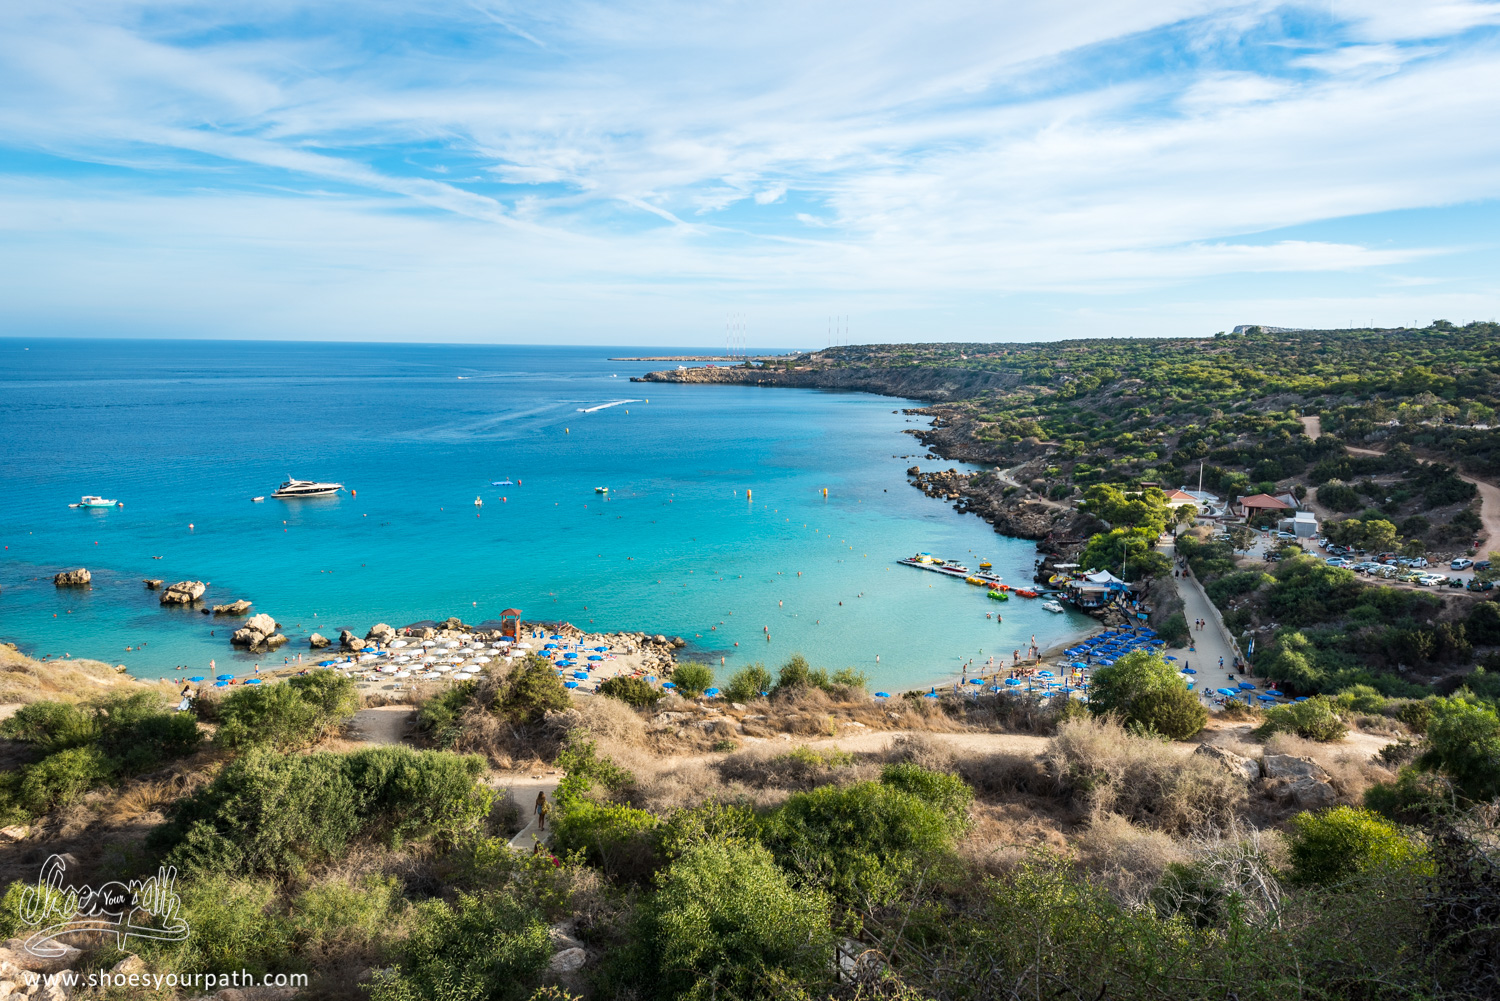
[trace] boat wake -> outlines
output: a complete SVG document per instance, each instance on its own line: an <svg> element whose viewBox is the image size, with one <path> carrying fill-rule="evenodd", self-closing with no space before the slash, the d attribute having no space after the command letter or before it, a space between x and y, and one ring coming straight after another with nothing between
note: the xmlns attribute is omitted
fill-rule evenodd
<svg viewBox="0 0 1500 1001"><path fill-rule="evenodd" d="M644 402L641 400L633 399L627 400L620 400L602 404L587 408L577 408L577 412L584 413L592 413L605 409L626 404Z"/></svg>

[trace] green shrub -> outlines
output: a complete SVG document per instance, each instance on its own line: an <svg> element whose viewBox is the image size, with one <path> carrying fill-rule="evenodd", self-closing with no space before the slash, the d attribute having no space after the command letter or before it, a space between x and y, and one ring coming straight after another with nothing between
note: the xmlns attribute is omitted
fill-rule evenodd
<svg viewBox="0 0 1500 1001"><path fill-rule="evenodd" d="M1334 701L1339 709L1371 714L1384 712L1387 700L1384 695L1370 685L1357 684L1345 688L1339 692Z"/></svg>
<svg viewBox="0 0 1500 1001"><path fill-rule="evenodd" d="M650 708L662 697L662 693L642 678L631 676L621 675L606 680L598 686L598 693L618 700L637 708Z"/></svg>
<svg viewBox="0 0 1500 1001"><path fill-rule="evenodd" d="M1264 721L1255 731L1258 736L1265 737L1278 732L1292 733L1300 737L1321 742L1333 742L1342 740L1349 730L1335 710L1332 701L1322 696L1314 696L1304 701L1269 707L1264 712Z"/></svg>
<svg viewBox="0 0 1500 1001"><path fill-rule="evenodd" d="M850 903L891 900L912 878L922 864L940 859L963 826L963 818L946 812L958 794L936 779L945 802L933 803L903 787L919 785L909 770L892 773L898 784L866 782L844 787L825 786L793 796L768 820L765 839L780 860L814 884L824 886L837 897Z"/></svg>
<svg viewBox="0 0 1500 1001"><path fill-rule="evenodd" d="M476 895L460 894L452 904L435 899L419 905L419 924L403 950L402 963L392 971L378 975L370 989L371 1001L505 1001L529 997L554 950L543 914L505 889Z"/></svg>
<svg viewBox="0 0 1500 1001"><path fill-rule="evenodd" d="M765 848L750 841L700 841L689 845L659 877L656 892L646 906L637 939L644 959L634 974L653 995L666 998L750 998L767 996L772 983L788 979L815 991L831 979L833 947L828 903L820 892L796 888Z"/></svg>
<svg viewBox="0 0 1500 1001"><path fill-rule="evenodd" d="M848 689L864 691L868 685L868 675L851 667L846 667L835 672L831 679L830 687L842 687Z"/></svg>
<svg viewBox="0 0 1500 1001"><path fill-rule="evenodd" d="M1433 715L1432 700L1428 699L1416 699L1403 702L1396 710L1395 718L1404 724L1414 732L1420 734L1425 734L1428 725Z"/></svg>
<svg viewBox="0 0 1500 1001"><path fill-rule="evenodd" d="M1131 707L1129 719L1170 740L1187 740L1201 731L1207 722L1208 713L1197 697L1182 684L1172 684L1143 693L1135 699Z"/></svg>
<svg viewBox="0 0 1500 1001"><path fill-rule="evenodd" d="M567 691L554 666L543 658L531 654L512 671L497 702L496 708L519 722L533 723L542 719L548 711L559 711L571 705Z"/></svg>
<svg viewBox="0 0 1500 1001"><path fill-rule="evenodd" d="M220 728L214 740L222 747L237 749L265 746L287 751L307 747L328 737L354 716L360 706L360 696L352 679L333 671L320 671L310 675L292 678L278 684L243 687L226 698L219 705Z"/></svg>
<svg viewBox="0 0 1500 1001"><path fill-rule="evenodd" d="M460 682L440 691L422 703L417 714L418 731L425 734L439 748L450 749L455 746L462 735L461 720L464 712L474 699L478 683L471 680Z"/></svg>
<svg viewBox="0 0 1500 1001"><path fill-rule="evenodd" d="M358 836L392 845L475 829L488 813L493 794L476 781L485 769L481 758L441 752L420 752L398 747L381 747L350 753L283 756L262 750L252 751L224 768L215 781L177 804L171 820L154 831L147 842L186 874L206 873L291 875L343 857Z"/></svg>
<svg viewBox="0 0 1500 1001"><path fill-rule="evenodd" d="M773 682L770 674L761 663L755 663L735 672L724 687L724 696L731 701L746 703L754 700L769 692Z"/></svg>
<svg viewBox="0 0 1500 1001"><path fill-rule="evenodd" d="M1158 627L1158 637L1172 647L1182 646L1189 639L1190 633L1185 616L1182 612L1177 612L1168 616Z"/></svg>
<svg viewBox="0 0 1500 1001"><path fill-rule="evenodd" d="M810 687L812 683L812 671L806 659L800 653L794 653L779 671L776 686L776 690L803 688Z"/></svg>
<svg viewBox="0 0 1500 1001"><path fill-rule="evenodd" d="M704 664L690 661L678 665L672 672L671 679L680 693L687 696L701 695L706 689L712 686L714 674L711 668Z"/></svg>
<svg viewBox="0 0 1500 1001"><path fill-rule="evenodd" d="M1289 843L1292 882L1304 885L1335 885L1370 869L1409 867L1419 862L1425 854L1423 846L1404 835L1399 829L1370 810L1340 806L1318 814L1302 813L1292 819Z"/></svg>
<svg viewBox="0 0 1500 1001"><path fill-rule="evenodd" d="M1451 778L1458 792L1467 799L1480 802L1500 795L1500 717L1492 706L1456 697L1433 700L1433 714L1426 731L1427 749L1416 761L1418 768L1439 772Z"/></svg>
<svg viewBox="0 0 1500 1001"><path fill-rule="evenodd" d="M201 739L195 720L187 714L165 711L160 696L150 691L106 697L85 707L45 701L22 706L12 717L0 724L0 734L32 745L45 755L40 760L0 774L0 816L8 822L21 821L69 803L93 788L113 784L195 751Z"/></svg>
<svg viewBox="0 0 1500 1001"><path fill-rule="evenodd" d="M928 804L936 807L952 820L961 823L965 820L968 808L973 798L973 791L962 779L955 775L928 770L910 762L889 764L883 769L880 781L884 784L911 794Z"/></svg>

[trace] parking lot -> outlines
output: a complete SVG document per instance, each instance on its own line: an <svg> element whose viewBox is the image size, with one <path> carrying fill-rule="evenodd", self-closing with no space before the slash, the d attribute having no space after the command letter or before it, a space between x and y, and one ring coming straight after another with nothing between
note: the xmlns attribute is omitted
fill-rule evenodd
<svg viewBox="0 0 1500 1001"><path fill-rule="evenodd" d="M1458 590L1455 586L1444 584L1420 584L1399 580L1398 575L1416 572L1439 576L1445 579L1457 578L1461 580L1465 589L1472 580L1475 572L1473 565L1461 570L1452 570L1448 560L1430 561L1428 567L1414 567L1396 566L1390 571L1367 573L1357 568L1357 564L1375 562L1375 554L1360 555L1351 553L1342 557L1346 567L1373 581L1393 586L1430 587ZM1290 540L1278 538L1275 532L1260 532L1254 545L1246 556L1253 561L1262 561L1283 542L1292 541L1301 546L1310 554L1326 561L1330 559L1330 554L1320 547L1318 539ZM1383 573L1391 573L1387 578Z"/></svg>

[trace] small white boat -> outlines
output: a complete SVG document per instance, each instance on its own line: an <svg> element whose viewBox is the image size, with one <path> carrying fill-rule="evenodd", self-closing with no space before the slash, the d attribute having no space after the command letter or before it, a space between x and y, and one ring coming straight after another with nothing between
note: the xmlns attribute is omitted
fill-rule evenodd
<svg viewBox="0 0 1500 1001"><path fill-rule="evenodd" d="M1049 600L1042 603L1041 606L1044 610L1055 613L1060 613L1064 612L1063 606L1055 600Z"/></svg>
<svg viewBox="0 0 1500 1001"><path fill-rule="evenodd" d="M597 494L607 494L610 488L606 486L601 486L594 488Z"/></svg>
<svg viewBox="0 0 1500 1001"><path fill-rule="evenodd" d="M477 507L482 507L483 503L482 498L478 496L475 497L474 504Z"/></svg>
<svg viewBox="0 0 1500 1001"><path fill-rule="evenodd" d="M259 503L265 500L265 496L256 496L252 498L252 502Z"/></svg>
<svg viewBox="0 0 1500 1001"><path fill-rule="evenodd" d="M120 506L119 502L113 499L107 499L92 495L86 495L81 498L80 503L69 507L88 508L108 508Z"/></svg>

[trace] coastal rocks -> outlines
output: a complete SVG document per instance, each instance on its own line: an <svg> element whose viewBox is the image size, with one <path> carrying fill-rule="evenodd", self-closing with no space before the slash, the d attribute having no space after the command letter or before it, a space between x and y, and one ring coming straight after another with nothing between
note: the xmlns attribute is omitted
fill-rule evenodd
<svg viewBox="0 0 1500 1001"><path fill-rule="evenodd" d="M69 968L83 956L80 949L60 943L52 943L63 951L57 956L42 957L37 956L26 950L23 938L10 938L0 944L0 964L7 964L9 968L16 968L33 973L50 974ZM20 983L21 978L6 977Z"/></svg>
<svg viewBox="0 0 1500 1001"><path fill-rule="evenodd" d="M321 649L329 646L330 642L327 638L318 633L314 632L309 638L309 647L312 649Z"/></svg>
<svg viewBox="0 0 1500 1001"><path fill-rule="evenodd" d="M148 590L157 590L161 588L164 583L164 580L159 578L148 578L143 579L143 583Z"/></svg>
<svg viewBox="0 0 1500 1001"><path fill-rule="evenodd" d="M78 587L89 586L91 579L91 572L83 567L78 569L60 572L54 576L54 584L58 587Z"/></svg>
<svg viewBox="0 0 1500 1001"><path fill-rule="evenodd" d="M383 644L387 644L397 637L396 629L385 623L377 623L366 635L365 640Z"/></svg>
<svg viewBox="0 0 1500 1001"><path fill-rule="evenodd" d="M351 652L356 652L363 649L366 644L364 640L355 633L347 629L345 629L340 632L339 642L342 649Z"/></svg>
<svg viewBox="0 0 1500 1001"><path fill-rule="evenodd" d="M907 476L915 477L919 475L921 471L919 465L914 465L907 470Z"/></svg>
<svg viewBox="0 0 1500 1001"><path fill-rule="evenodd" d="M252 606L251 601L240 599L227 604L217 605L212 606L212 615L227 615L238 616L247 614Z"/></svg>
<svg viewBox="0 0 1500 1001"><path fill-rule="evenodd" d="M1254 759L1237 754L1212 744L1202 744L1194 751L1195 756L1203 756L1232 774L1238 775L1248 783L1257 780L1260 776L1260 765Z"/></svg>
<svg viewBox="0 0 1500 1001"><path fill-rule="evenodd" d="M181 581L171 585L163 592L160 600L162 604L190 604L201 599L206 590L206 583L199 581Z"/></svg>
<svg viewBox="0 0 1500 1001"><path fill-rule="evenodd" d="M247 620L244 626L232 633L231 644L253 648L262 647L273 648L287 642L286 637L276 632L277 624L271 616L263 613L253 616Z"/></svg>
<svg viewBox="0 0 1500 1001"><path fill-rule="evenodd" d="M472 631L471 627L466 625L457 617L450 617L438 626L444 630L468 632Z"/></svg>

